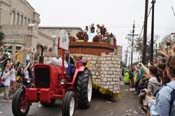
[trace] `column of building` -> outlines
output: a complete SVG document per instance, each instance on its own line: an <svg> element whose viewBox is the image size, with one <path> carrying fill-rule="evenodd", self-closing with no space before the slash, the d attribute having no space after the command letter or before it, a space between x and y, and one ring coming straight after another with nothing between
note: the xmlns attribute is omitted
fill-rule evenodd
<svg viewBox="0 0 175 116"><path fill-rule="evenodd" d="M30 18L26 18L28 17L26 16L22 13L20 13L20 12L16 10L12 10L11 13L11 25L27 25L31 23L31 19Z"/></svg>

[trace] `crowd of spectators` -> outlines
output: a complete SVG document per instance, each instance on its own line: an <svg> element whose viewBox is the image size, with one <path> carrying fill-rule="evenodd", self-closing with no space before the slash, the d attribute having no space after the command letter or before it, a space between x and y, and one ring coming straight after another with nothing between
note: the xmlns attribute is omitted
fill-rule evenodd
<svg viewBox="0 0 175 116"><path fill-rule="evenodd" d="M22 58L23 50L25 49L21 48L17 53L13 55L6 50L1 52L0 61L0 87L4 88L4 100L8 100L12 98L12 93L14 93L17 85L26 85L29 80L32 81L33 76L32 71L33 69L33 65L30 54L29 55L30 51L26 56L26 62L24 65L21 60ZM3 50L5 50L4 48ZM17 84L18 83L20 84Z"/></svg>
<svg viewBox="0 0 175 116"><path fill-rule="evenodd" d="M146 116L175 116L175 56L171 56L166 53L167 52L161 51L160 52L162 57L160 57L153 62L146 65L140 63L133 67L129 70L125 72L124 76L124 80L125 84L129 84L130 86L130 91L135 91L135 92L139 97L142 108L146 113Z"/></svg>

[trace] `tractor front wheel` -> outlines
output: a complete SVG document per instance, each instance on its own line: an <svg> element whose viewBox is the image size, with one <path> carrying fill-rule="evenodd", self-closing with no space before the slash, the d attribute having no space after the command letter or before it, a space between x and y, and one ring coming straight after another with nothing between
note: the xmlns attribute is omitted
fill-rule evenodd
<svg viewBox="0 0 175 116"><path fill-rule="evenodd" d="M73 91L67 91L65 95L65 97L63 101L62 112L62 116L74 116L75 108L76 100L75 99L75 95Z"/></svg>
<svg viewBox="0 0 175 116"><path fill-rule="evenodd" d="M75 86L78 96L78 107L82 109L85 109L89 107L90 105L91 100L92 96L92 79L90 71L86 69L84 72L79 73L79 74L76 81L76 88Z"/></svg>
<svg viewBox="0 0 175 116"><path fill-rule="evenodd" d="M24 88L20 88L15 94L12 100L12 111L14 115L15 116L26 116L30 108L30 104L27 100L25 94L25 89Z"/></svg>

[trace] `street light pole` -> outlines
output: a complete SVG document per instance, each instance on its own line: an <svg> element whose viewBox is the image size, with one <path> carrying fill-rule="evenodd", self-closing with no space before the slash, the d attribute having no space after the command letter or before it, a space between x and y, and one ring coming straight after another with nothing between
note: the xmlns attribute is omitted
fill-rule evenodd
<svg viewBox="0 0 175 116"><path fill-rule="evenodd" d="M154 14L155 2L157 1L153 0L152 1L152 18L151 31L151 43L150 47L151 49L150 58L150 62L153 62L154 57L153 59L154 55Z"/></svg>

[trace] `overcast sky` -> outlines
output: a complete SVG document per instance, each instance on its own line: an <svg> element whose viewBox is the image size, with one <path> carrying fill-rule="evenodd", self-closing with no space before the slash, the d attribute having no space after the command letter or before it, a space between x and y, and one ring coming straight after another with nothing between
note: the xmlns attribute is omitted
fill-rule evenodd
<svg viewBox="0 0 175 116"><path fill-rule="evenodd" d="M104 24L110 32L114 33L116 35L118 44L123 45L128 43L125 38L126 38L127 34L132 30L132 25L135 19L136 27L136 33L140 33L143 24L144 16L144 8L145 0L28 0L37 12L40 14L41 22L40 26L76 26L84 28L85 25L89 25L93 23L96 24ZM155 5L155 35L159 35L161 38L168 34L175 32L175 16L173 15L172 6L173 6L175 10L175 0L157 0L156 4ZM148 25L150 25L151 25L151 14L150 16ZM150 29L151 27L149 26L148 33L149 36L150 34ZM151 0L149 0L149 7L151 7Z"/></svg>

